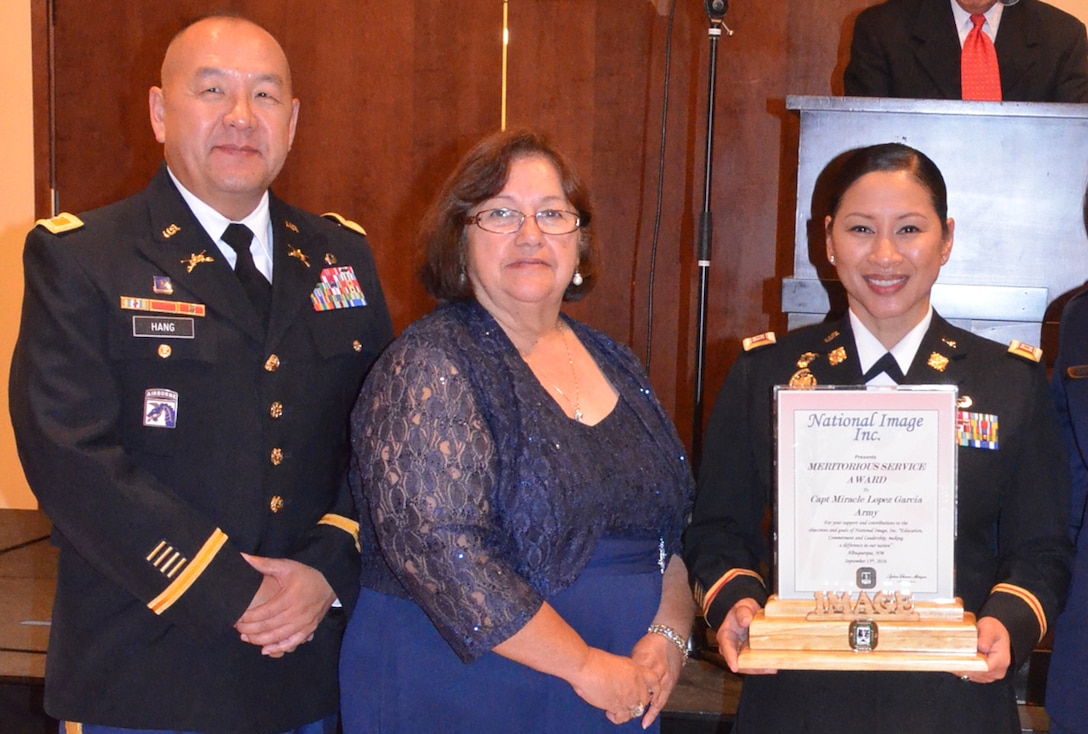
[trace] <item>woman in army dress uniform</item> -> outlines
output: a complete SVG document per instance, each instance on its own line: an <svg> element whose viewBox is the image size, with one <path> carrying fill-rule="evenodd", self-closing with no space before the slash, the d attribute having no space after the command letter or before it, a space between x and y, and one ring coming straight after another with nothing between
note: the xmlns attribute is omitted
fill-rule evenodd
<svg viewBox="0 0 1088 734"><path fill-rule="evenodd" d="M945 673L771 671L745 678L734 732L954 732L1020 732L1012 679L1061 608L1069 575L1070 547L1065 535L1069 482L1039 350L1016 342L1007 348L950 325L930 307L930 290L952 251L954 222L947 218L946 188L939 170L924 154L900 144L884 144L856 150L844 163L832 185L831 214L825 220L827 256L848 293L849 314L841 320L793 332L776 343L772 334L751 339L724 383L709 425L693 521L685 536L685 555L697 598L729 665L736 671L738 652L752 618L768 598L770 546L767 530L773 472L771 415L773 386L792 382L824 385L905 384L956 384L960 391L960 418L991 420L998 430L983 447L958 448L958 532L955 549L956 593L978 620L978 652L987 659L987 671L958 676Z"/></svg>

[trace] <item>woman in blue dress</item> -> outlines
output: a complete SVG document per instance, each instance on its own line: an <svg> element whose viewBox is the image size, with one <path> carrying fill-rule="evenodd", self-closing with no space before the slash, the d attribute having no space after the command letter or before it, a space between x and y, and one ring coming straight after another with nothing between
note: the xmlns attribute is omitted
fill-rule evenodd
<svg viewBox="0 0 1088 734"><path fill-rule="evenodd" d="M593 245L587 192L561 154L535 133L503 132L481 141L456 168L424 222L424 285L443 305L406 330L375 365L352 417L354 456L351 478L361 517L362 593L346 634L340 661L344 732L610 732L618 725L654 727L682 667L694 611L679 542L691 501L692 481L681 443L633 354L604 335L561 314L561 303L581 297L593 284Z"/></svg>

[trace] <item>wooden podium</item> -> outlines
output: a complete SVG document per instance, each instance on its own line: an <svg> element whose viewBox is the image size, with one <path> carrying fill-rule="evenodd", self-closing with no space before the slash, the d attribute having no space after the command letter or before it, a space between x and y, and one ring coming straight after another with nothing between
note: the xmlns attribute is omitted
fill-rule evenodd
<svg viewBox="0 0 1088 734"><path fill-rule="evenodd" d="M987 670L985 659L977 653L977 634L974 615L964 611L960 601L948 604L921 602L914 604L910 614L892 615L878 613L860 614L819 614L814 601L780 600L772 596L765 607L750 624L748 641L739 654L739 671L776 670L869 670L961 673ZM859 646L858 632L864 639Z"/></svg>

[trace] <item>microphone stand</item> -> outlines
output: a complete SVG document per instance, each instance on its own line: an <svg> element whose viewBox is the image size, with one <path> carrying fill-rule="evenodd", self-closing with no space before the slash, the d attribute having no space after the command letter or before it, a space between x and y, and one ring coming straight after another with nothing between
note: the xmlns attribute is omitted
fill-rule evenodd
<svg viewBox="0 0 1088 734"><path fill-rule="evenodd" d="M697 470L702 450L703 390L707 326L706 319L710 258L713 234L713 219L711 209L712 156L713 142L716 82L716 68L718 41L724 31L729 37L734 34L723 21L728 8L728 0L705 0L705 7L710 23L708 34L710 46L708 85L703 208L699 219L698 250L699 284L697 307L697 334L693 417L692 462L693 469Z"/></svg>

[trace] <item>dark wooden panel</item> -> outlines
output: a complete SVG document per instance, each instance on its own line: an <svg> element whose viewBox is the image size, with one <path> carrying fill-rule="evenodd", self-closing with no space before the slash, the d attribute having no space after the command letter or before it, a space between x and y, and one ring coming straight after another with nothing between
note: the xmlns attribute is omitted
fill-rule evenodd
<svg viewBox="0 0 1088 734"><path fill-rule="evenodd" d="M486 0L410 4L392 0L362 4L349 0L324 2L320 9L288 0L251 0L226 4L225 9L243 13L265 26L280 39L291 62L296 94L301 100L300 124L293 151L273 188L291 203L315 212L334 210L362 223L369 233L398 330L434 306L417 283L415 238L420 212L458 157L475 140L499 126L501 9ZM210 11L207 1L131 2L124 13L102 13L93 6L73 0L57 0L56 25L57 142L58 180L62 210L81 211L108 203L142 189L162 159L148 122L147 89L158 81L162 53L171 36L187 21Z"/></svg>
<svg viewBox="0 0 1088 734"><path fill-rule="evenodd" d="M500 126L502 4L496 0L455 0L443 3L331 0L318 8L289 0L176 1L133 0L121 14L74 0L57 0L57 156L62 208L79 210L107 203L142 188L162 158L147 121L146 88L156 83L164 44L185 20L219 7L242 12L265 25L281 40L291 61L302 108L296 145L275 187L286 200L313 211L337 210L368 228L398 330L433 307L416 281L418 216L458 158L480 137ZM627 0L525 0L510 3L508 124L533 126L551 134L572 157L594 193L602 261L599 289L571 312L645 354L654 225L659 224L653 289L652 380L686 440L690 439L697 285L694 232L702 204L709 24L700 3L676 2L661 207L656 200L668 23L668 3ZM709 407L744 335L781 327L780 280L791 273L798 120L783 106L786 94L824 94L839 90L853 19L866 0L801 3L767 0L757 3L733 3L726 20L737 34L719 43L713 190L714 244L710 281L706 398ZM47 211L45 124L45 0L33 0L39 215Z"/></svg>

